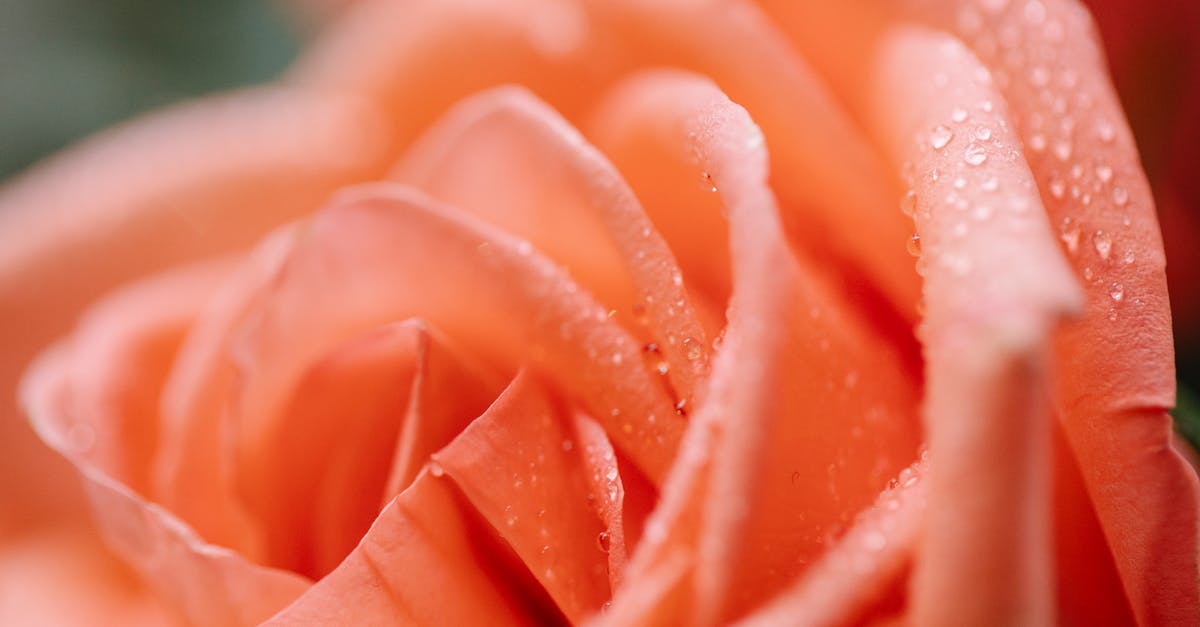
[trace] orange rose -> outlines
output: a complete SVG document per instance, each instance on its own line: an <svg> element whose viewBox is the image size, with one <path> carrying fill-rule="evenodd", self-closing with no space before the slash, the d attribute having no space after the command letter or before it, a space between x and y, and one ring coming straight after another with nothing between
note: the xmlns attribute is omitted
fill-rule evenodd
<svg viewBox="0 0 1200 627"><path fill-rule="evenodd" d="M72 506L35 452L5 463L33 478L10 489L9 546L64 552L62 571L77 575L57 597L86 599L72 620L204 624L855 624L1190 624L1200 617L1196 475L1171 445L1172 365L1162 248L1148 188L1084 9L1065 1L779 3L373 0L348 7L280 84L186 106L109 133L28 173L0 195L6 382L38 351L19 391L37 434L76 467L102 537L132 572L120 569L73 527L47 532L47 512Z"/></svg>

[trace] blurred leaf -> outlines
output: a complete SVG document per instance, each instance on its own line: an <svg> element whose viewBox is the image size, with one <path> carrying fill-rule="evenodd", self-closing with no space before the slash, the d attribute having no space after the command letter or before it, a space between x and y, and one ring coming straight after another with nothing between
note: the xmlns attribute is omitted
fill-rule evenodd
<svg viewBox="0 0 1200 627"><path fill-rule="evenodd" d="M286 22L264 2L249 0L0 0L0 147L0 179L85 135L159 106L214 91L266 81L278 74L295 55L298 45Z"/></svg>

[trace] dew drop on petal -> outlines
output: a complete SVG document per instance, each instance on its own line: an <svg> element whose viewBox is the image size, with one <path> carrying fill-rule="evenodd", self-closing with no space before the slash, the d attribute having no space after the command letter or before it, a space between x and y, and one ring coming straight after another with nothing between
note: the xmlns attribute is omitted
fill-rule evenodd
<svg viewBox="0 0 1200 627"><path fill-rule="evenodd" d="M986 150L983 146L975 142L971 142L964 151L964 160L967 164L977 166L983 164L987 158Z"/></svg>
<svg viewBox="0 0 1200 627"><path fill-rule="evenodd" d="M682 346L688 360L695 360L700 358L702 353L702 349L700 342L691 337L685 337L682 341Z"/></svg>
<svg viewBox="0 0 1200 627"><path fill-rule="evenodd" d="M1113 301L1120 302L1124 299L1124 289L1121 283L1117 282L1113 282L1110 286L1109 294Z"/></svg>
<svg viewBox="0 0 1200 627"><path fill-rule="evenodd" d="M906 248L910 255L918 258L921 254L921 239L919 234L913 234L906 243Z"/></svg>
<svg viewBox="0 0 1200 627"><path fill-rule="evenodd" d="M975 135L976 139L982 141L986 141L990 139L992 135L992 131L989 127L980 125L975 130Z"/></svg>
<svg viewBox="0 0 1200 627"><path fill-rule="evenodd" d="M1080 234L1080 230L1077 224L1069 217L1065 217L1060 226L1060 238L1066 246L1070 253L1075 253L1078 248Z"/></svg>
<svg viewBox="0 0 1200 627"><path fill-rule="evenodd" d="M1100 165L1095 168L1096 177L1103 183L1107 183L1113 178L1113 172L1112 168L1106 165Z"/></svg>
<svg viewBox="0 0 1200 627"><path fill-rule="evenodd" d="M431 459L428 465L430 473L433 477L437 477L439 478L445 476L445 471L443 467L435 459Z"/></svg>
<svg viewBox="0 0 1200 627"><path fill-rule="evenodd" d="M1113 202L1120 206L1124 206L1128 201L1128 191L1121 187L1114 187L1112 191L1112 196Z"/></svg>
<svg viewBox="0 0 1200 627"><path fill-rule="evenodd" d="M1133 250L1127 250L1123 256L1124 263L1128 264L1132 264L1136 258L1135 254Z"/></svg>
<svg viewBox="0 0 1200 627"><path fill-rule="evenodd" d="M610 551L611 545L610 537L608 531L600 531L597 537L597 546L602 552L607 553Z"/></svg>
<svg viewBox="0 0 1200 627"><path fill-rule="evenodd" d="M1111 252L1112 244L1111 236L1103 230L1097 230L1093 235L1093 246L1102 259L1107 260Z"/></svg>
<svg viewBox="0 0 1200 627"><path fill-rule="evenodd" d="M1028 143L1031 149L1036 152L1042 152L1046 147L1046 140L1044 136L1038 132L1029 137Z"/></svg>
<svg viewBox="0 0 1200 627"><path fill-rule="evenodd" d="M960 107L955 107L951 113L951 120L957 123L963 122L966 119L968 114L966 110Z"/></svg>
<svg viewBox="0 0 1200 627"><path fill-rule="evenodd" d="M950 142L953 137L953 131L946 127L939 124L930 132L930 143L933 148L939 150L943 148Z"/></svg>
<svg viewBox="0 0 1200 627"><path fill-rule="evenodd" d="M980 184L980 188L984 191L990 192L998 190L998 180L995 176L991 176L986 179Z"/></svg>

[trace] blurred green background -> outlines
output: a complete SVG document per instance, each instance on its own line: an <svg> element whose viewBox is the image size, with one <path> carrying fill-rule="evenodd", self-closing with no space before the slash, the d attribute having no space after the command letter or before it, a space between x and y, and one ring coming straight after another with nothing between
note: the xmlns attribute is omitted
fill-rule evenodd
<svg viewBox="0 0 1200 627"><path fill-rule="evenodd" d="M32 163L90 133L162 105L211 92L266 81L280 73L296 55L301 43L300 27L279 12L283 0L0 0L0 181ZM1196 180L1200 180L1200 163L1185 163L1198 159L1197 123L1179 124L1193 116L1200 84L1191 85L1188 78L1199 73L1196 38L1200 13L1194 0L1086 0L1096 14L1113 64L1113 70L1157 194L1178 189L1184 213L1175 204L1163 212L1176 321L1177 359L1181 384L1178 417L1181 429L1195 443L1200 443L1200 401L1194 392L1200 383L1200 294L1192 280L1199 275L1200 237Z"/></svg>
<svg viewBox="0 0 1200 627"><path fill-rule="evenodd" d="M284 69L300 46L296 33L271 3L258 0L0 0L0 179L7 178L29 164L91 132L168 103L218 90L268 80Z"/></svg>

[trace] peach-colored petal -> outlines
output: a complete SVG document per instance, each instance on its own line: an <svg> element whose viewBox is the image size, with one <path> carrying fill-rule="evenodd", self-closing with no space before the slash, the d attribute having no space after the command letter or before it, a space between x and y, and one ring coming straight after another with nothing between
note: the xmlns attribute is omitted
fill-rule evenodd
<svg viewBox="0 0 1200 627"><path fill-rule="evenodd" d="M737 617L772 594L823 549L826 538L878 495L888 477L916 455L913 385L892 353L825 282L826 278L792 253L785 241L773 198L768 190L765 153L749 117L708 82L686 74L663 72L636 77L616 91L599 109L600 128L613 130L624 123L670 140L679 151L696 156L696 170L707 172L726 206L730 221L734 284L729 326L713 372L710 391L700 406L644 543L635 555L626 587L635 587L680 547L693 547L696 563L693 621L704 624Z"/></svg>
<svg viewBox="0 0 1200 627"><path fill-rule="evenodd" d="M910 27L894 27L879 41L872 79L875 126L897 165L907 159L921 176L912 182L927 314L921 330L927 363L925 415L930 447L929 507L912 589L914 621L924 625L989 624L993 621L1048 625L1054 620L1050 484L1051 415L1047 410L1047 366L1049 335L1058 319L1080 308L1080 292L1055 242L1018 140L1009 126L1006 107L992 85L990 75L962 45L941 33Z"/></svg>
<svg viewBox="0 0 1200 627"><path fill-rule="evenodd" d="M8 537L0 543L0 623L13 626L62 625L104 625L138 627L162 627L168 625L184 625L183 621L150 592L136 576L101 544L93 529L85 525L64 524Z"/></svg>
<svg viewBox="0 0 1200 627"><path fill-rule="evenodd" d="M642 347L558 267L516 240L403 186L379 184L345 192L307 226L304 237L242 331L236 348L244 381L238 400L239 447L265 447L264 437L308 365L352 334L391 321L419 316L473 350L487 365L510 373L525 362L534 364L606 426L614 441L652 480L661 481L684 426L660 377L641 362Z"/></svg>
<svg viewBox="0 0 1200 627"><path fill-rule="evenodd" d="M291 75L297 82L370 95L397 119L396 145L404 146L442 110L472 91L508 82L524 84L575 122L613 80L640 68L664 65L687 68L710 75L734 97L761 116L768 141L777 152L775 186L780 189L788 232L816 250L833 252L855 268L845 279L887 294L892 307L910 316L919 284L903 264L903 252L888 248L885 243L903 234L903 218L877 209L895 203L895 186L880 161L819 80L751 2L661 2L634 0L565 3L549 0L492 3L469 0L426 0L402 3L380 0L361 3L329 30Z"/></svg>
<svg viewBox="0 0 1200 627"><path fill-rule="evenodd" d="M619 510L623 495L615 465L610 467L599 495L592 496L585 458L590 451L577 443L567 414L531 375L522 372L490 408L447 447L433 456L433 474L443 472L454 480L472 504L510 546L568 619L576 623L599 610L610 595L607 551L605 547L609 531L590 501L599 497Z"/></svg>
<svg viewBox="0 0 1200 627"><path fill-rule="evenodd" d="M161 395L159 449L152 471L153 499L185 521L209 542L232 548L253 559L261 559L264 549L242 504L236 497L226 413L236 374L226 347L229 337L265 285L274 275L293 243L294 230L284 226L271 235L246 260L208 302L179 350Z"/></svg>
<svg viewBox="0 0 1200 627"><path fill-rule="evenodd" d="M262 528L268 563L318 579L333 569L353 549L379 512L384 482L416 370L419 332L413 325L397 324L371 330L341 345L308 370L264 449L243 450L235 469L239 494Z"/></svg>
<svg viewBox="0 0 1200 627"><path fill-rule="evenodd" d="M84 305L123 281L188 260L248 245L278 221L310 211L335 187L370 176L385 164L385 157L369 132L375 115L362 101L343 95L319 94L303 89L271 87L245 91L176 107L102 134L30 170L0 189L0 345L5 346L0 362L0 429L5 448L0 457L2 488L10 504L0 515L0 519L19 518L27 508L43 507L75 491L52 480L67 468L49 463L22 422L12 401L19 373L36 352L65 331ZM14 481L28 471L34 478Z"/></svg>
<svg viewBox="0 0 1200 627"><path fill-rule="evenodd" d="M925 472L925 463L920 462L902 471L895 481L869 509L860 514L853 527L793 584L776 598L738 623L738 627L766 627L783 624L799 624L812 627L854 624L863 620L863 614L878 603L900 579L909 565L925 512L924 484L920 481Z"/></svg>
<svg viewBox="0 0 1200 627"><path fill-rule="evenodd" d="M448 480L434 478L426 471L384 509L358 546L342 564L291 605L263 624L272 626L301 625L530 625L534 623L495 567L481 536L480 522L467 515Z"/></svg>
<svg viewBox="0 0 1200 627"><path fill-rule="evenodd" d="M1170 320L1161 239L1152 201L1133 140L1109 80L1091 18L1080 4L1069 0L1044 0L1034 3L995 4L995 11L975 11L974 20L963 20L955 2L912 3L921 16L960 35L993 72L1013 114L1015 129L1020 133L1047 210L1077 275L1083 278L1087 315L1055 335L1054 400L1113 554L1136 619L1144 624L1185 624L1200 621L1200 586L1196 586L1200 557L1200 486L1195 473L1170 445L1171 421L1165 410L1175 402ZM1009 44L1019 46L1020 55L1005 54Z"/></svg>
<svg viewBox="0 0 1200 627"><path fill-rule="evenodd" d="M417 371L383 497L389 499L407 487L428 461L431 455L448 444L473 420L483 413L504 387L504 380L478 363L436 329L428 328L423 322L415 321L423 330L419 338Z"/></svg>
<svg viewBox="0 0 1200 627"><path fill-rule="evenodd" d="M604 526L603 535L597 537L598 546L607 554L607 568L610 590L617 590L622 580L629 547L633 544L626 541L626 478L622 477L615 451L600 424L585 415L577 414L572 417L573 441L581 450L585 478L588 488L587 499Z"/></svg>
<svg viewBox="0 0 1200 627"><path fill-rule="evenodd" d="M72 459L85 481L85 489L102 532L115 551L136 568L146 580L193 625L253 625L266 618L300 595L310 585L307 580L294 574L254 565L236 553L204 542L180 520L159 506L149 502L86 461L73 455L73 449L79 445L78 431L71 429L70 402L70 376L67 364L68 354L60 347L42 355L22 385L23 399L35 428L49 445Z"/></svg>
<svg viewBox="0 0 1200 627"><path fill-rule="evenodd" d="M520 88L508 87L485 92L460 104L423 137L395 173L396 178L518 236L566 268L573 278L609 308L611 316L646 342L656 344L677 398L685 403L693 402L698 379L706 373L710 347L673 256L611 164L547 105Z"/></svg>

